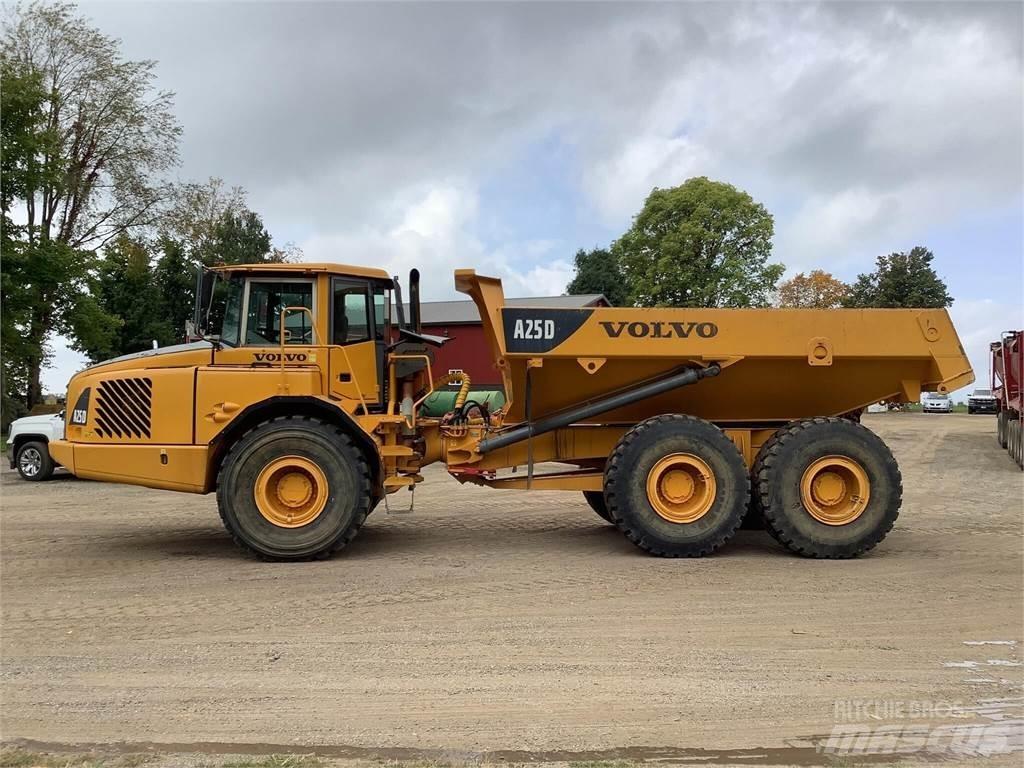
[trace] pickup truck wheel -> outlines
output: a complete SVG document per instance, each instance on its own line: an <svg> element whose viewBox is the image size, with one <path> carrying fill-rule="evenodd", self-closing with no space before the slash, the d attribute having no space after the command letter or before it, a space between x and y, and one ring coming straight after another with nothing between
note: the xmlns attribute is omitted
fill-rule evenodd
<svg viewBox="0 0 1024 768"><path fill-rule="evenodd" d="M583 491L583 495L589 505L597 515L607 522L614 524L614 520L611 517L606 504L603 491Z"/></svg>
<svg viewBox="0 0 1024 768"><path fill-rule="evenodd" d="M15 459L18 472L23 479L30 481L40 481L49 479L53 474L55 466L53 461L48 452L47 444L39 441L29 441L21 445L17 450Z"/></svg>
<svg viewBox="0 0 1024 768"><path fill-rule="evenodd" d="M296 560L328 557L353 539L368 514L371 503L370 473L365 458L341 429L319 420L307 417L286 417L265 422L243 436L232 446L221 467L217 493L218 506L223 523L237 544L265 559L276 560Z"/></svg>
<svg viewBox="0 0 1024 768"><path fill-rule="evenodd" d="M817 418L794 423L780 429L766 442L755 461L753 473L758 504L770 534L792 552L808 557L838 559L855 557L877 545L894 525L902 501L902 480L897 463L886 445L866 427L839 418Z"/></svg>
<svg viewBox="0 0 1024 768"><path fill-rule="evenodd" d="M651 554L668 557L694 557L710 554L727 542L735 533L746 511L749 499L749 478L746 466L735 444L719 429L709 422L690 416L671 414L658 416L640 423L623 435L612 453L605 470L605 497L610 514L615 523L635 545Z"/></svg>

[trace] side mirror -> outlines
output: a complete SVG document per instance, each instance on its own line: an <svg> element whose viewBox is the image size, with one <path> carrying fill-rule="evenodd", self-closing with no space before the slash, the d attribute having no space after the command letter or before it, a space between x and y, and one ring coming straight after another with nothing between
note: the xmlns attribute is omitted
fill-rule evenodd
<svg viewBox="0 0 1024 768"><path fill-rule="evenodd" d="M216 273L206 269L201 263L197 268L196 289L193 319L193 324L197 333L202 335L209 330L208 325L214 285L216 278Z"/></svg>

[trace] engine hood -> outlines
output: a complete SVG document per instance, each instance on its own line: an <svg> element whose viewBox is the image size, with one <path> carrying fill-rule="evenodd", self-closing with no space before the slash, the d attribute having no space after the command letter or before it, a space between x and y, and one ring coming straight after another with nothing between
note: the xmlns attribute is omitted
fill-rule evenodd
<svg viewBox="0 0 1024 768"><path fill-rule="evenodd" d="M63 415L60 413L54 413L23 417L15 420L11 424L11 430L24 431L36 427L52 424L54 422L63 423Z"/></svg>
<svg viewBox="0 0 1024 768"><path fill-rule="evenodd" d="M76 374L71 380L97 373L131 369L138 369L210 364L213 347L211 342L201 340L194 342L164 347L124 355L100 362L86 368Z"/></svg>

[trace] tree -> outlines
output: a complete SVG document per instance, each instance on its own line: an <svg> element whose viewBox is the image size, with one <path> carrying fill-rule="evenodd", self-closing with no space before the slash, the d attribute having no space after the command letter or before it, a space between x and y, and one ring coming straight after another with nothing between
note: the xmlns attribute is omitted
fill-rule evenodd
<svg viewBox="0 0 1024 768"><path fill-rule="evenodd" d="M116 324L102 318L100 306L89 299L87 289L95 259L90 253L125 231L154 223L166 190L158 178L175 163L179 128L171 112L172 93L153 90L154 61L124 61L117 42L94 29L67 4L35 4L17 8L5 26L0 51L4 93L12 83L20 96L27 92L17 84L36 83L30 121L16 120L7 131L8 114L4 113L4 156L10 148L22 148L11 182L4 173L2 201L5 223L15 210L22 219L9 235L18 242L8 253L17 253L17 278L5 270L5 284L27 286L23 298L25 309L4 341L4 356L8 353L7 337L22 338L26 351L23 363L27 405L32 406L41 396L40 376L48 340L55 331L69 334L76 348L89 349Z"/></svg>
<svg viewBox="0 0 1024 768"><path fill-rule="evenodd" d="M104 249L104 257L98 266L93 293L103 311L118 319L118 326L111 336L84 350L91 360L95 361L151 348L154 339L162 346L176 341L169 321L163 316L160 290L154 278L150 256L143 244L122 234Z"/></svg>
<svg viewBox="0 0 1024 768"><path fill-rule="evenodd" d="M4 60L0 60L0 170L0 292L0 339L2 343L0 366L0 418L4 432L10 421L27 413L25 395L28 384L28 364L31 350L23 329L27 326L31 305L31 291L26 279L25 265L26 253L23 244L24 226L16 224L10 216L14 200L23 197L31 176L33 159L41 142L47 139L42 132L44 92L41 77L36 73L19 73Z"/></svg>
<svg viewBox="0 0 1024 768"><path fill-rule="evenodd" d="M867 274L860 274L852 287L844 305L849 307L884 308L938 308L951 306L953 302L946 285L931 266L934 256L929 250L921 246L917 246L907 253L897 252L877 258L875 271Z"/></svg>
<svg viewBox="0 0 1024 768"><path fill-rule="evenodd" d="M247 210L238 214L227 212L216 222L211 239L199 254L202 262L208 266L218 263L231 264L258 263L274 260L271 239L258 214Z"/></svg>
<svg viewBox="0 0 1024 768"><path fill-rule="evenodd" d="M800 273L778 286L778 306L785 307L830 309L840 307L850 290L849 286L822 270L813 270L808 274Z"/></svg>
<svg viewBox="0 0 1024 768"><path fill-rule="evenodd" d="M205 183L192 182L176 185L172 191L170 204L160 223L159 230L162 237L181 242L190 256L196 253L208 253L215 231L225 215L241 216L248 211L245 190L238 186L227 187L222 178L210 177Z"/></svg>
<svg viewBox="0 0 1024 768"><path fill-rule="evenodd" d="M613 244L612 251L623 267L631 302L639 306L715 307L767 306L771 292L783 271L783 265L769 263L774 222L770 214L747 194L728 184L699 177L690 179L678 187L653 190L628 231Z"/></svg>
<svg viewBox="0 0 1024 768"><path fill-rule="evenodd" d="M187 255L186 250L181 242L167 237L161 237L158 244L161 254L157 261L154 271L154 280L160 295L161 316L167 321L173 332L175 342L184 338L186 321L192 320L196 280L195 265Z"/></svg>
<svg viewBox="0 0 1024 768"><path fill-rule="evenodd" d="M607 249L596 248L590 251L578 250L574 257L576 274L566 288L566 292L571 295L593 294L602 293L612 306L625 306L629 303L622 269L614 255Z"/></svg>

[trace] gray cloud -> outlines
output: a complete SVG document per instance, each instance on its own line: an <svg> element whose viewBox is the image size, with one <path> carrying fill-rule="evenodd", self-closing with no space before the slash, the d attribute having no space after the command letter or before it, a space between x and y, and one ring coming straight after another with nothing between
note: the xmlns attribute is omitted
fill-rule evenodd
<svg viewBox="0 0 1024 768"><path fill-rule="evenodd" d="M576 247L594 243L550 242L559 233L538 232L527 242L487 248L481 230L501 231L501 212L491 211L481 190L553 136L561 143L577 216L594 222L594 233L622 231L653 185L667 186L697 173L723 178L747 189L777 214L776 255L795 269L818 265L852 273L894 243L948 221L1019 200L1022 186L1022 5L1009 3L834 3L815 4L453 3L220 3L85 4L83 8L105 32L119 36L129 57L157 59L161 85L175 90L184 132L182 178L217 176L244 187L276 237L298 239L311 257L382 263L397 271L418 262L439 272L456 265L496 270L520 292L556 291Z"/></svg>

